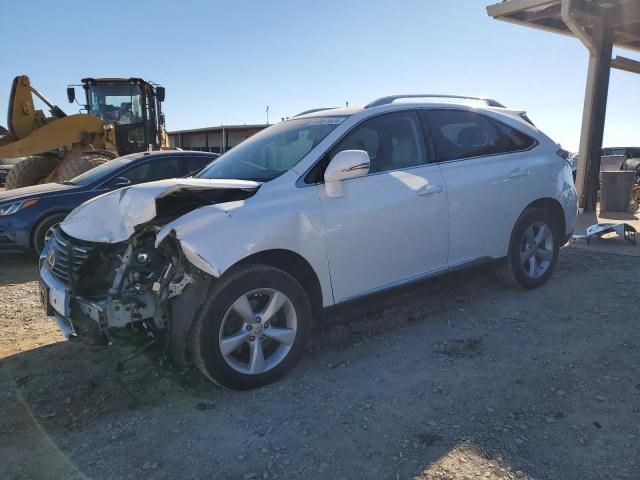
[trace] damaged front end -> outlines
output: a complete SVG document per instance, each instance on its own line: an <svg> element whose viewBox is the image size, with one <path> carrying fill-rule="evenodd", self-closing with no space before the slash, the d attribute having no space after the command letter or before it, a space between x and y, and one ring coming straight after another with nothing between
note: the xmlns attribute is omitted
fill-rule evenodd
<svg viewBox="0 0 640 480"><path fill-rule="evenodd" d="M159 193L154 191L153 205L139 205L141 198L135 192L112 192L120 198L103 197L102 206L128 204L135 200L139 211L144 213L139 224L131 215L122 214L121 223L112 217L103 223L101 228L82 230L83 219L86 228L89 219L94 220L97 213L114 215L117 212L102 212L99 202L73 212L61 227L57 228L40 256L41 298L48 315L53 316L61 330L69 340L80 340L93 345L111 344L115 340L137 335L152 340L163 341L174 364L181 369L185 363L186 335L215 277L195 266L185 255L179 242L173 234L166 235L156 247L157 235L161 228L182 215L201 207L227 201L246 199L257 191L257 185L252 188L223 188L216 184L215 188L205 189L199 184L197 189L186 188L182 180L179 188L167 186ZM124 241L121 239L123 232L132 232ZM105 230L104 223L111 223L111 230ZM91 234L99 237L98 241L91 239Z"/></svg>

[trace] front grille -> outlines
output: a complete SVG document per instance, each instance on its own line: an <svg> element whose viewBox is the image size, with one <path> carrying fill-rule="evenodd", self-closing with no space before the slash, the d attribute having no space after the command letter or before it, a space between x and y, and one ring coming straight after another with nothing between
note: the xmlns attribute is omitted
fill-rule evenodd
<svg viewBox="0 0 640 480"><path fill-rule="evenodd" d="M53 269L49 263L49 266L53 274L60 279L66 282L70 280L72 273L77 271L87 259L91 253L93 247L74 245L73 239L67 235L58 227L52 235L51 246L54 252Z"/></svg>

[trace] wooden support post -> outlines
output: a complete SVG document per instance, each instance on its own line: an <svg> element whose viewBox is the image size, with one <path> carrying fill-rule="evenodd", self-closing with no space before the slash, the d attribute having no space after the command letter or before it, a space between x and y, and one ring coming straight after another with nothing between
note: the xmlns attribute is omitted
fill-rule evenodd
<svg viewBox="0 0 640 480"><path fill-rule="evenodd" d="M595 51L590 51L588 73L579 150L580 160L577 173L576 184L578 191L579 206L588 211L595 211L599 184L599 175L601 152L603 140L610 75L612 48L612 35L605 22L595 26L592 36Z"/></svg>

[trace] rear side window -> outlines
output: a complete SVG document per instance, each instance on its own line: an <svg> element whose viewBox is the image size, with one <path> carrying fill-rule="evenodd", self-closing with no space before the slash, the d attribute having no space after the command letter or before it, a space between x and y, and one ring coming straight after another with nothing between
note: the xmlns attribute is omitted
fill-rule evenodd
<svg viewBox="0 0 640 480"><path fill-rule="evenodd" d="M438 161L455 160L474 157L509 153L526 150L532 147L536 142L533 138L507 125L483 115L474 112L450 109L426 111L431 136L433 140Z"/></svg>

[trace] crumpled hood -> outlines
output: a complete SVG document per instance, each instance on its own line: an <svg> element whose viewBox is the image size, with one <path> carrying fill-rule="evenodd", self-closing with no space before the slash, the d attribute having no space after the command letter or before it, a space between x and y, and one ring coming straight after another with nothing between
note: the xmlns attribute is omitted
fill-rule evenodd
<svg viewBox="0 0 640 480"><path fill-rule="evenodd" d="M181 190L235 190L256 191L261 183L251 181L190 178L178 178L157 181L123 188L96 197L86 202L75 209L68 215L61 225L62 230L69 235L80 240L108 243L115 243L127 240L134 232L135 227L150 221L156 217L156 200Z"/></svg>

